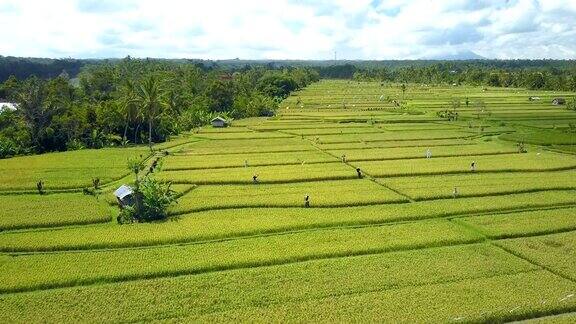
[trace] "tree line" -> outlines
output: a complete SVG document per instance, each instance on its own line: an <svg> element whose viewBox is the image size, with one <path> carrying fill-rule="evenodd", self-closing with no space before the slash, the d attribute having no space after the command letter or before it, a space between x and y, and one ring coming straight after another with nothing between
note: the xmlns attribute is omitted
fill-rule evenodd
<svg viewBox="0 0 576 324"><path fill-rule="evenodd" d="M84 66L76 78L72 78L65 72L53 78L41 78L34 76L23 79L12 76L0 84L0 97L17 104L17 109L13 111L4 109L0 114L0 157L7 157L15 155L111 146L161 142L174 135L206 124L217 115L230 119L273 115L281 101L292 92L320 79L317 72L307 68L288 68L280 70L273 70L262 68L248 68L233 72L216 69L205 69L197 65L157 60L133 59L129 57L120 61Z"/></svg>
<svg viewBox="0 0 576 324"><path fill-rule="evenodd" d="M321 77L342 78L349 78L360 81L373 81L407 83L442 84L460 84L480 86L511 87L526 88L536 90L576 91L576 62L570 61L549 65L538 66L528 65L513 65L489 64L483 61L462 61L458 62L445 62L421 66L404 66L396 68L376 67L360 67L350 64L346 65L320 68L318 70Z"/></svg>
<svg viewBox="0 0 576 324"><path fill-rule="evenodd" d="M530 60L493 60L489 59L467 60L303 60L242 60L236 59L226 60L174 59L146 59L147 62L166 63L177 65L194 65L205 71L216 70L230 72L259 68L271 70L299 68L315 69L322 78L365 79L400 82L445 83L464 83L481 85L531 87L536 89L569 90L573 85L576 72L576 60L550 60L546 59ZM12 75L20 79L35 75L41 78L52 78L57 76L63 71L74 79L84 66L115 64L124 60L120 59L58 59L7 57L0 56L0 83Z"/></svg>

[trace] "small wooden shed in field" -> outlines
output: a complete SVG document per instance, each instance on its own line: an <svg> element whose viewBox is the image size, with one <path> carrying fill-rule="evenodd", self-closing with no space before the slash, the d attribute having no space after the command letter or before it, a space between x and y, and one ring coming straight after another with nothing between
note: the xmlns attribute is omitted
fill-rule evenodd
<svg viewBox="0 0 576 324"><path fill-rule="evenodd" d="M119 204L122 208L126 206L133 205L134 201L134 193L132 188L126 185L121 185L115 192L114 190L114 195L115 195Z"/></svg>
<svg viewBox="0 0 576 324"><path fill-rule="evenodd" d="M567 101L563 98L559 97L552 99L552 104L555 105L564 105L566 102Z"/></svg>
<svg viewBox="0 0 576 324"><path fill-rule="evenodd" d="M212 126L215 127L219 127L217 128L223 127L227 127L228 125L227 121L223 118L219 116L214 118L211 121Z"/></svg>

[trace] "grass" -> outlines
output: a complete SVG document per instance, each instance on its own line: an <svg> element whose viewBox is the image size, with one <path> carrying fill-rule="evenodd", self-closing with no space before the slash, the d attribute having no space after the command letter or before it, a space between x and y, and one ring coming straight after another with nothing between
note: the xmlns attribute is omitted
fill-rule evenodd
<svg viewBox="0 0 576 324"><path fill-rule="evenodd" d="M147 147L116 148L57 153L0 160L0 322L297 322L503 322L534 319L570 322L576 312L575 212L576 204L574 137L568 131L576 115L550 104L551 98L574 94L505 88L409 84L404 95L397 84L335 80L316 83L282 101L278 116L234 120L232 127L221 129L206 127L187 132L153 148L170 151L156 177L173 182L173 187L181 196L178 203L170 208L168 220L122 226L111 220L118 211L112 191L122 182L130 183L125 161L130 157L149 155ZM452 99L460 99L459 121L442 120L435 113L449 108ZM91 185L96 176L104 183L104 194L98 199L77 192ZM477 119L473 107L464 105L464 99L485 101L487 114ZM50 194L42 196L34 194L36 182L43 179ZM517 141L525 141L529 154L517 154ZM402 98L406 108L395 108L390 100ZM354 168L359 167L369 176L358 180ZM304 195L310 195L310 208L304 208ZM528 96L540 96L543 100L530 103ZM432 159L423 158L428 147L432 152ZM476 172L470 172L470 162L476 161ZM454 187L458 188L457 200L452 197ZM251 176L257 174L259 182L254 184ZM339 161L345 153L348 163Z"/></svg>
<svg viewBox="0 0 576 324"><path fill-rule="evenodd" d="M406 204L395 204L340 208L250 208L199 212L160 223L119 226L109 224L84 227L74 227L51 230L6 233L0 234L0 251L46 251L99 249L170 244L239 237L309 229L342 226L352 226L444 217L448 216L552 206L576 204L576 198L573 191L559 191L489 197L469 198L421 202Z"/></svg>
<svg viewBox="0 0 576 324"><path fill-rule="evenodd" d="M241 167L231 168L203 169L179 171L165 171L159 174L158 178L180 184L243 184L258 185L253 183L253 176L257 174L259 183L283 183L307 181L348 179L357 177L355 170L340 162L334 162L332 163L324 163L289 165L257 166Z"/></svg>
<svg viewBox="0 0 576 324"><path fill-rule="evenodd" d="M414 147L426 148L428 147L466 145L472 145L477 143L470 140L460 139L440 139L438 140L416 140L394 141L372 142L367 142L359 143L355 142L349 143L317 144L317 147L323 150L338 150L359 149L382 148L391 148Z"/></svg>
<svg viewBox="0 0 576 324"><path fill-rule="evenodd" d="M390 131L406 131L427 130L450 130L461 129L462 126L454 124L425 123L402 123L398 124L385 124L378 127Z"/></svg>
<svg viewBox="0 0 576 324"><path fill-rule="evenodd" d="M400 318L408 322L438 322L459 321L482 322L523 319L574 310L575 304L573 300L560 301L570 290L575 288L574 284L544 271L514 272L521 268L512 268L510 274L478 278L476 273L468 274L471 270L468 266L452 267L448 270L444 265L433 262L433 256L444 256L440 253L426 258L410 255L408 260L401 255L395 255L382 260L366 257L324 261L200 275L74 288L9 295L0 299L0 305L5 311L0 314L2 322L29 322L40 317L47 322L82 322L97 318L102 321L119 322L140 322L158 319L177 321L235 322L244 321L336 321L340 322L361 321L394 321ZM469 266L479 265L479 272L491 272L481 260ZM468 264L465 258L453 254L453 260ZM505 265L492 270L496 273L508 271ZM408 284L395 278L401 277L411 280ZM401 261L403 271L394 265ZM366 271L349 271L366 267Z"/></svg>
<svg viewBox="0 0 576 324"><path fill-rule="evenodd" d="M336 159L324 153L316 151L300 151L296 152L255 153L245 154L236 154L212 155L208 158L201 155L194 155L190 156L186 155L169 156L164 161L163 170L167 171L176 170L206 169L213 168L240 167L244 167L246 162L251 166L281 165L309 163L328 162L335 161Z"/></svg>
<svg viewBox="0 0 576 324"><path fill-rule="evenodd" d="M66 225L85 224L109 222L111 219L111 213L109 209L103 201L98 201L93 197L75 193L68 194L60 193L61 194L38 195L40 194L30 195L26 194L20 195L0 195L0 231L28 228L61 226Z"/></svg>
<svg viewBox="0 0 576 324"><path fill-rule="evenodd" d="M575 284L543 271L533 272L428 285L419 287L387 291L376 291L357 294L342 294L324 298L299 301L266 307L255 306L199 316L190 316L185 320L208 321L263 321L294 322L303 320L313 322L367 322L404 320L408 322L451 322L455 321L478 322L488 322L509 321L571 311L576 307L576 300L561 300L576 289Z"/></svg>
<svg viewBox="0 0 576 324"><path fill-rule="evenodd" d="M130 174L126 168L126 162L129 157L146 156L150 153L147 148L110 148L95 150L85 150L51 153L40 155L18 157L0 160L0 190L24 190L35 191L37 182L41 180L45 183L45 190L91 187L93 178L99 178L102 184L116 180Z"/></svg>
<svg viewBox="0 0 576 324"><path fill-rule="evenodd" d="M209 139L216 140L227 140L250 139L260 139L283 138L288 138L293 136L293 135L276 132L244 132L240 133L232 132L225 132L221 133L211 132L209 133L199 133L195 135L199 138Z"/></svg>
<svg viewBox="0 0 576 324"><path fill-rule="evenodd" d="M115 281L192 273L198 273L217 270L286 263L313 259L364 254L480 241L481 237L447 221L435 221L383 226L340 229L329 229L320 231L295 233L268 237L259 237L240 240L144 249L103 251L96 253L71 253L20 255L4 263L0 275L0 292L18 291L83 284L106 281ZM22 269L26 269L26 273L20 273Z"/></svg>
<svg viewBox="0 0 576 324"><path fill-rule="evenodd" d="M534 237L511 239L498 242L499 245L519 256L568 278L573 281L576 280L576 251L574 248L576 245L576 231L561 233ZM576 301L576 290L574 290L572 296L572 301Z"/></svg>
<svg viewBox="0 0 576 324"><path fill-rule="evenodd" d="M246 126L240 126L238 127L232 126L221 128L217 128L210 126L204 126L206 127L201 127L196 130L197 135L198 134L203 134L224 133L245 133L252 132L252 130Z"/></svg>
<svg viewBox="0 0 576 324"><path fill-rule="evenodd" d="M533 144L542 145L576 145L576 133L570 133L558 131L550 130L533 130L531 131L525 131L517 133L511 134L507 134L500 136L501 139L515 142L522 141Z"/></svg>
<svg viewBox="0 0 576 324"><path fill-rule="evenodd" d="M378 180L386 185L407 195L414 199L419 200L446 198L452 198L454 187L458 189L458 197L464 197L538 191L576 188L576 174L570 169L569 171L532 172L486 173L444 174L424 176L389 178L383 178Z"/></svg>
<svg viewBox="0 0 576 324"><path fill-rule="evenodd" d="M307 137L314 140L320 144L342 143L353 142L367 142L390 141L400 141L424 139L428 140L433 139L452 139L465 138L471 136L469 134L461 132L448 130L428 131L419 130L417 131L391 132L356 134L341 134L333 135L311 136Z"/></svg>
<svg viewBox="0 0 576 324"><path fill-rule="evenodd" d="M248 139L217 141L206 141L198 142L183 146L177 152L192 155L198 154L199 155L229 154L248 153L272 152L293 151L314 150L314 148L306 141L299 139L288 138L273 139Z"/></svg>
<svg viewBox="0 0 576 324"><path fill-rule="evenodd" d="M354 134L377 133L381 133L384 131L379 129L371 127L345 127L341 128L330 128L308 129L296 129L286 130L283 132L287 133L300 136L325 135L344 134Z"/></svg>
<svg viewBox="0 0 576 324"><path fill-rule="evenodd" d="M570 208L564 208L560 209L544 210L504 214L486 215L461 218L457 220L477 229L485 235L494 238L521 237L522 236L542 234L564 231L576 230L576 221L574 217L576 209Z"/></svg>
<svg viewBox="0 0 576 324"><path fill-rule="evenodd" d="M281 120L271 120L266 123L250 127L253 129L261 131L288 130L308 130L329 129L334 128L338 129L357 128L371 128L371 125L364 123L339 123L331 122L325 123L319 122L299 123L289 122L285 122Z"/></svg>
<svg viewBox="0 0 576 324"><path fill-rule="evenodd" d="M576 312L573 312L569 313L562 313L558 315L553 315L527 320L523 322L525 323L536 324L536 323L559 324L568 324L573 323L576 319Z"/></svg>
<svg viewBox="0 0 576 324"><path fill-rule="evenodd" d="M310 196L310 207L340 207L384 203L407 202L406 198L382 186L370 181L357 179L353 180L326 181L280 184L240 185L215 185L201 186L181 198L179 202L172 211L179 214L193 211L213 209L257 207L303 207L305 194Z"/></svg>
<svg viewBox="0 0 576 324"><path fill-rule="evenodd" d="M437 174L472 173L470 167L472 161L476 162L476 173L489 172L516 172L557 170L572 169L576 167L576 157L549 152L540 154L534 153L518 154L518 153L493 156L489 155L465 156L424 159L381 161L366 161L354 162L353 165L359 167L367 173L375 177L386 177Z"/></svg>
<svg viewBox="0 0 576 324"><path fill-rule="evenodd" d="M386 160L391 159L425 158L427 149L431 149L432 157L470 156L483 155L513 153L517 152L517 148L510 145L500 145L493 143L481 143L481 144L449 146L429 147L397 147L393 148L355 149L330 150L329 153L338 156L346 155L348 161Z"/></svg>

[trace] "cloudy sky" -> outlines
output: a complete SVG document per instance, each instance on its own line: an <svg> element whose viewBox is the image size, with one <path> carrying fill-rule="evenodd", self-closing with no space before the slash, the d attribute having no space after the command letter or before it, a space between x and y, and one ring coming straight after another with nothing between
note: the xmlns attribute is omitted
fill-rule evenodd
<svg viewBox="0 0 576 324"><path fill-rule="evenodd" d="M336 50L338 59L402 59L435 58L463 54L472 52L487 58L576 58L576 0L309 0L213 0L195 1L173 0L0 0L0 55L13 56L94 58L135 56L146 57L223 59L230 58L255 59L332 59Z"/></svg>

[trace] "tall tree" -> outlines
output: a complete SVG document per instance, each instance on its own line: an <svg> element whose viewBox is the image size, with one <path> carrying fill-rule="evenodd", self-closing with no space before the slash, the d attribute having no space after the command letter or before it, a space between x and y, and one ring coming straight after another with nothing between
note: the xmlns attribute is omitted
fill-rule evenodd
<svg viewBox="0 0 576 324"><path fill-rule="evenodd" d="M160 113L163 105L161 84L154 75L149 75L139 87L138 96L138 101L143 112L146 116L148 120L148 140L150 149L152 152L152 146L153 124L154 120Z"/></svg>
<svg viewBox="0 0 576 324"><path fill-rule="evenodd" d="M119 101L121 108L122 113L125 120L124 130L122 139L125 144L127 141L127 134L128 128L130 124L138 124L141 116L141 113L138 106L138 95L135 87L132 81L127 80L124 84L121 90ZM136 132L135 130L134 139L134 143L136 143Z"/></svg>
<svg viewBox="0 0 576 324"><path fill-rule="evenodd" d="M44 151L43 139L45 138L46 133L50 133L49 126L52 118L58 111L58 103L54 98L49 104L47 101L48 94L46 88L45 82L35 77L33 77L23 82L15 97L15 100L18 106L18 110L24 119L29 130L31 139L36 150L39 151Z"/></svg>

